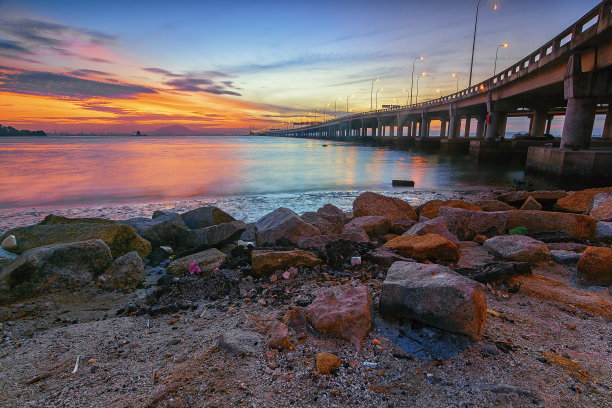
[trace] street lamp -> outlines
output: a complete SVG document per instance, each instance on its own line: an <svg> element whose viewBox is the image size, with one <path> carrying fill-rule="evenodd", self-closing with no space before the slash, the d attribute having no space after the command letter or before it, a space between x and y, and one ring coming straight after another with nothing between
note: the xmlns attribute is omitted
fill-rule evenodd
<svg viewBox="0 0 612 408"><path fill-rule="evenodd" d="M406 105L408 105L408 93L406 89L402 89L402 92L406 93L407 101Z"/></svg>
<svg viewBox="0 0 612 408"><path fill-rule="evenodd" d="M508 43L503 43L505 44L498 45L496 51L495 61L494 70L494 77L496 74L496 66L498 55L499 48L502 47L506 48L508 47Z"/></svg>
<svg viewBox="0 0 612 408"><path fill-rule="evenodd" d="M412 103L412 96L414 80L414 70L415 62L418 60L423 60L423 56L421 56L419 57L414 59L412 67L411 77L411 81L410 100L410 106Z"/></svg>
<svg viewBox="0 0 612 408"><path fill-rule="evenodd" d="M458 94L458 89L459 85L458 87L459 81L459 77L457 73L452 73L451 77L452 76L454 78L456 78L457 82L457 91L456 91Z"/></svg>
<svg viewBox="0 0 612 408"><path fill-rule="evenodd" d="M324 107L324 123L326 120L326 108L330 106L330 105L328 102Z"/></svg>
<svg viewBox="0 0 612 408"><path fill-rule="evenodd" d="M346 102L347 100L346 105L346 113L347 111L346 115L348 116L349 112L349 107L348 102L349 98L355 96L353 95L349 95L348 97L347 95Z"/></svg>
<svg viewBox="0 0 612 408"><path fill-rule="evenodd" d="M469 79L468 88L472 87L471 86L472 81L473 61L474 59L475 41L477 29L478 16L479 6L482 0L478 0L476 8L475 20L473 38L471 61ZM495 3L494 6L494 10L497 10L497 3Z"/></svg>
<svg viewBox="0 0 612 408"><path fill-rule="evenodd" d="M420 77L422 77L426 76L426 72L422 72L417 78L417 90L415 100L415 104L418 104L418 100L419 86L419 81Z"/></svg>
<svg viewBox="0 0 612 408"><path fill-rule="evenodd" d="M335 99L335 117L337 120L337 101L341 99L341 97L339 97Z"/></svg>
<svg viewBox="0 0 612 408"><path fill-rule="evenodd" d="M381 88L377 90L376 95L376 110L378 110L378 105L377 101L378 97L378 92L383 91L383 88Z"/></svg>
<svg viewBox="0 0 612 408"><path fill-rule="evenodd" d="M372 80L371 89L371 105L370 110L372 110L372 98L373 88L374 82L378 82L381 80L378 77L374 80Z"/></svg>

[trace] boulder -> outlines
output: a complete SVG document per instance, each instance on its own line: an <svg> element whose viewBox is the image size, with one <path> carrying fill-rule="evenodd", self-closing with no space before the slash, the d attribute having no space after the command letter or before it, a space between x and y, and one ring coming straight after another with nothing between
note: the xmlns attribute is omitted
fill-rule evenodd
<svg viewBox="0 0 612 408"><path fill-rule="evenodd" d="M189 265L194 262L197 264L200 269L203 276L208 275L218 268L227 260L227 256L222 252L215 248L213 248L181 258L175 260L170 263L167 268L167 274L184 274L188 273Z"/></svg>
<svg viewBox="0 0 612 408"><path fill-rule="evenodd" d="M507 228L510 229L522 226L526 227L529 233L550 232L555 231L564 232L576 238L591 239L595 239L596 222L592 217L585 215L572 214L556 212L529 210L515 210L507 212L508 216L508 221Z"/></svg>
<svg viewBox="0 0 612 408"><path fill-rule="evenodd" d="M598 221L612 221L612 193L602 193L595 196L593 200L593 204L590 213L590 215Z"/></svg>
<svg viewBox="0 0 612 408"><path fill-rule="evenodd" d="M521 207L520 206L519 210L542 210L542 205L531 196L529 196L525 201Z"/></svg>
<svg viewBox="0 0 612 408"><path fill-rule="evenodd" d="M188 228L193 229L200 229L220 224L229 223L237 220L222 210L214 206L205 206L180 214L181 218Z"/></svg>
<svg viewBox="0 0 612 408"><path fill-rule="evenodd" d="M596 239L602 241L607 241L612 240L612 222L607 222L601 221L596 224Z"/></svg>
<svg viewBox="0 0 612 408"><path fill-rule="evenodd" d="M475 270L469 272L467 276L476 281L482 283L504 282L511 278L511 277L523 275L532 275L532 270L530 264L526 262L491 262Z"/></svg>
<svg viewBox="0 0 612 408"><path fill-rule="evenodd" d="M257 220L255 225L257 229L256 238L258 246L273 245L296 245L301 238L312 236L321 235L321 233L316 227L304 221L294 212L287 208L279 208Z"/></svg>
<svg viewBox="0 0 612 408"><path fill-rule="evenodd" d="M294 267L302 265L311 267L322 264L322 260L312 253L304 250L278 251L254 250L251 254L252 265L254 272L258 275L270 274L277 270L284 270L290 267Z"/></svg>
<svg viewBox="0 0 612 408"><path fill-rule="evenodd" d="M537 191L511 191L500 195L498 199L512 205L518 207L530 196L542 204L546 204L547 208L551 206L558 200L568 196L565 191L558 190L552 191L541 190Z"/></svg>
<svg viewBox="0 0 612 408"><path fill-rule="evenodd" d="M561 250L550 250L551 256L553 261L560 264L567 265L573 265L577 264L581 257L581 253L573 252L575 251Z"/></svg>
<svg viewBox="0 0 612 408"><path fill-rule="evenodd" d="M448 200L446 201L434 200L427 203L422 209L419 215L431 219L438 217L439 210L441 207L458 208L474 211L483 211L480 207L468 202L460 200Z"/></svg>
<svg viewBox="0 0 612 408"><path fill-rule="evenodd" d="M484 211L489 212L504 211L515 210L515 207L504 202L499 200L482 200L474 202L474 204L479 207Z"/></svg>
<svg viewBox="0 0 612 408"><path fill-rule="evenodd" d="M487 305L485 290L484 286L441 265L404 262L396 262L389 270L381 288L379 311L383 316L402 319L406 318L418 320L424 323L445 330L465 334L477 338L481 337L485 324Z"/></svg>
<svg viewBox="0 0 612 408"><path fill-rule="evenodd" d="M477 270L482 267L495 261L495 257L488 252L484 247L473 242L467 241L462 241L459 246L460 250L460 258L457 263L457 267L473 270Z"/></svg>
<svg viewBox="0 0 612 408"><path fill-rule="evenodd" d="M159 210L155 210L152 214L151 218L153 219L166 215L167 213L163 211Z"/></svg>
<svg viewBox="0 0 612 408"><path fill-rule="evenodd" d="M573 252L580 253L584 252L588 246L588 245L580 243L568 242L553 242L551 243L547 243L547 246L551 252L551 255L553 250L558 250L569 251ZM540 239L541 241L546 242L546 241Z"/></svg>
<svg viewBox="0 0 612 408"><path fill-rule="evenodd" d="M133 251L114 260L108 267L103 274L98 277L99 284L102 288L110 290L120 290L126 292L132 291L141 285L144 280L144 268L142 260L137 252Z"/></svg>
<svg viewBox="0 0 612 408"><path fill-rule="evenodd" d="M333 354L325 352L315 354L315 364L317 373L323 375L328 375L340 367L343 361L337 356Z"/></svg>
<svg viewBox="0 0 612 408"><path fill-rule="evenodd" d="M35 248L22 253L18 258L0 272L0 305L8 300L21 298L57 290L70 291L88 284L103 272L112 261L112 257L110 249L101 239L79 242L72 242Z"/></svg>
<svg viewBox="0 0 612 408"><path fill-rule="evenodd" d="M134 228L141 236L149 241L155 246L166 245L176 248L182 248L189 247L189 239L188 228L178 213L169 213L153 219L141 217L133 218L126 220L124 222Z"/></svg>
<svg viewBox="0 0 612 408"><path fill-rule="evenodd" d="M534 263L545 262L551 260L551 255L549 250L545 243L523 235L507 235L503 236L498 236L490 238L484 242L483 247L499 258L515 261Z"/></svg>
<svg viewBox="0 0 612 408"><path fill-rule="evenodd" d="M371 312L372 302L371 296L366 286L355 286L347 289L336 295L333 289L327 289L318 294L314 301L304 310L307 320L318 332L349 341L359 350L363 340L372 328L372 316Z"/></svg>
<svg viewBox="0 0 612 408"><path fill-rule="evenodd" d="M369 236L367 234L362 228L349 228L340 234L324 235L303 238L298 241L298 247L302 249L313 249L311 248L322 249L329 243L343 240L346 241L350 241L360 243L366 243L370 242Z"/></svg>
<svg viewBox="0 0 612 408"><path fill-rule="evenodd" d="M17 246L16 237L13 235L8 235L2 242L1 246L0 247L4 249L12 249L16 247Z"/></svg>
<svg viewBox="0 0 612 408"><path fill-rule="evenodd" d="M0 271L6 266L12 263L18 256L18 255L12 253L0 248Z"/></svg>
<svg viewBox="0 0 612 408"><path fill-rule="evenodd" d="M329 222L333 227L335 231L341 232L343 227L346 220L346 216L344 212L331 204L326 204L317 210L318 214Z"/></svg>
<svg viewBox="0 0 612 408"><path fill-rule="evenodd" d="M325 235L341 233L343 225L336 224L334 225L327 220L316 212L304 212L301 217L304 221L316 227L321 233Z"/></svg>
<svg viewBox="0 0 612 408"><path fill-rule="evenodd" d="M246 229L246 224L242 221L232 221L232 222L220 224L198 229L188 230L188 247L193 248L202 249L210 247L217 247L238 240Z"/></svg>
<svg viewBox="0 0 612 408"><path fill-rule="evenodd" d="M445 218L435 218L433 219L419 223L410 228L405 234L405 235L409 234L424 235L428 233L433 233L445 237L456 245L459 245L459 241L458 238L448 231Z"/></svg>
<svg viewBox="0 0 612 408"><path fill-rule="evenodd" d="M277 322L275 326L272 328L270 336L266 345L270 348L279 349L287 349L291 347L291 340L289 336L289 332L288 327L285 323L281 322Z"/></svg>
<svg viewBox="0 0 612 408"><path fill-rule="evenodd" d="M446 238L436 234L430 233L420 236L415 234L403 235L388 242L383 246L390 248L399 254L413 258L420 261L428 260L437 261L444 261L457 262L459 259L459 247Z"/></svg>
<svg viewBox="0 0 612 408"><path fill-rule="evenodd" d="M332 267L340 267L346 264L349 264L353 256L358 256L370 250L373 244L369 243L361 243L353 241L339 240L337 241L330 242L325 245L324 252L327 258L327 264Z"/></svg>
<svg viewBox="0 0 612 408"><path fill-rule="evenodd" d="M383 236L388 233L390 227L390 223L389 219L383 216L358 216L345 225L343 231L347 231L350 229L358 228L362 229L367 233L370 238L374 238L378 237Z"/></svg>
<svg viewBox="0 0 612 408"><path fill-rule="evenodd" d="M417 220L417 215L415 211L409 203L400 199L386 196L371 192L366 192L358 196L353 203L353 211L354 217L375 216L382 216L387 217L391 222L401 218L405 218L413 220Z"/></svg>
<svg viewBox="0 0 612 408"><path fill-rule="evenodd" d="M589 213L592 208L595 196L602 193L612 193L612 187L606 187L604 188L595 188L574 192L557 201L555 208L558 211L585 214Z"/></svg>
<svg viewBox="0 0 612 408"><path fill-rule="evenodd" d="M103 218L69 218L52 214L48 214L38 225L50 225L73 224L91 223L102 224L115 224L120 221L116 221Z"/></svg>
<svg viewBox="0 0 612 408"><path fill-rule="evenodd" d="M458 208L442 207L439 212L439 217L444 218L446 222L448 230L460 240L471 240L477 235L484 235L488 237L505 234L507 230L508 218L508 212L490 212L466 210Z"/></svg>
<svg viewBox="0 0 612 408"><path fill-rule="evenodd" d="M612 303L596 293L591 292L570 287L570 286L557 280L538 275L533 275L529 276L518 276L509 279L507 283L511 286L519 286L521 294L534 297L551 300L582 309L604 317L608 319L612 319Z"/></svg>
<svg viewBox="0 0 612 408"><path fill-rule="evenodd" d="M593 285L603 285L607 286L612 285L612 248L604 247L591 247L593 246L587 248L585 252L581 256L577 265L578 276L583 283Z"/></svg>
<svg viewBox="0 0 612 408"><path fill-rule="evenodd" d="M398 261L413 262L415 261L410 258L405 257L397 253L390 248L385 246L372 250L365 254L362 258L363 260L383 267L388 268L394 263Z"/></svg>
<svg viewBox="0 0 612 408"><path fill-rule="evenodd" d="M34 248L51 245L100 239L108 245L114 258L122 256L135 250L143 258L147 257L151 251L151 244L139 236L137 232L128 225L118 222L84 222L82 223L73 223L42 225L34 225L15 228L6 232L0 239L4 239L7 235L15 235L17 242L17 247L11 248L11 252L19 254Z"/></svg>
<svg viewBox="0 0 612 408"><path fill-rule="evenodd" d="M396 220L392 222L391 223L390 231L395 234L400 235L401 235L410 229L413 225L417 224L417 221L408 219L406 218L402 218Z"/></svg>

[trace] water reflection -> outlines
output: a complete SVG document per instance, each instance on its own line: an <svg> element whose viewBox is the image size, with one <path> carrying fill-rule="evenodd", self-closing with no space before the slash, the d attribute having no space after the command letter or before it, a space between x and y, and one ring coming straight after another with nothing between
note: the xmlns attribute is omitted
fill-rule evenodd
<svg viewBox="0 0 612 408"><path fill-rule="evenodd" d="M392 190L391 179L410 179L416 182L417 189L448 189L481 186L507 186L515 179L523 177L522 171L504 166L479 166L470 162L468 156L447 156L333 142L284 138L252 137L150 137L146 138L114 137L49 137L33 139L19 138L0 138L0 209L83 203L140 202L156 200L238 195L316 191Z"/></svg>

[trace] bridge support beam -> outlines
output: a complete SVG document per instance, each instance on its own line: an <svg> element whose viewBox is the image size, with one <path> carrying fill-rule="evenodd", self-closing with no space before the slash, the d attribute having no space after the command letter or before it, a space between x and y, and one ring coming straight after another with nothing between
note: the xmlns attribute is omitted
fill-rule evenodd
<svg viewBox="0 0 612 408"><path fill-rule="evenodd" d="M546 108L536 108L533 115L531 119L530 129L529 133L533 136L541 136L546 133L547 121L547 117L548 117Z"/></svg>
<svg viewBox="0 0 612 408"><path fill-rule="evenodd" d="M610 104L609 104L606 112L606 116L602 134L602 139L611 140L612 140L612 103Z"/></svg>
<svg viewBox="0 0 612 408"><path fill-rule="evenodd" d="M578 149L588 149L590 145L590 141L595 119L596 109L596 100L593 98L570 98L567 103L566 114L563 129L561 144L561 148Z"/></svg>
<svg viewBox="0 0 612 408"><path fill-rule="evenodd" d="M547 116L546 130L545 132L546 134L550 134L551 130L552 122L554 118L554 114L553 116L552 114Z"/></svg>
<svg viewBox="0 0 612 408"><path fill-rule="evenodd" d="M506 112L497 111L489 112L489 123L487 128L486 137L486 141L494 141L497 137L502 136L502 139L505 134L507 116Z"/></svg>
<svg viewBox="0 0 612 408"><path fill-rule="evenodd" d="M448 139L454 139L459 137L461 128L461 117L457 114L450 116L449 121Z"/></svg>
<svg viewBox="0 0 612 408"><path fill-rule="evenodd" d="M440 138L446 138L446 126L447 120L444 118L443 118L439 121L441 122L440 127Z"/></svg>
<svg viewBox="0 0 612 408"><path fill-rule="evenodd" d="M465 126L464 138L468 138L470 137L470 133L471 117L469 116L466 117Z"/></svg>
<svg viewBox="0 0 612 408"><path fill-rule="evenodd" d="M486 120L486 115L482 114L477 117L476 138L478 139L482 139L484 135L485 124Z"/></svg>

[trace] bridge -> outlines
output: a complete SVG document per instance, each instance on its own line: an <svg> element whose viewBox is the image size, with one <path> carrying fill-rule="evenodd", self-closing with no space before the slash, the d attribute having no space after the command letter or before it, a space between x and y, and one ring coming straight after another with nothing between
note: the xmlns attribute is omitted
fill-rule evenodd
<svg viewBox="0 0 612 408"><path fill-rule="evenodd" d="M494 76L461 91L429 101L348 115L319 123L303 124L297 128L273 129L255 133L268 135L377 142L383 144L414 145L448 151L469 153L475 160L498 160L518 155L526 158L526 172L559 181L564 184L612 185L612 44L612 0L604 0L571 26L527 56ZM529 140L505 140L506 122L509 116L530 116ZM554 115L565 115L562 137L558 141L544 136L549 133ZM596 114L606 114L602 139L591 139ZM431 122L440 123L440 137L430 137ZM473 120L475 124L475 138L469 138Z"/></svg>

